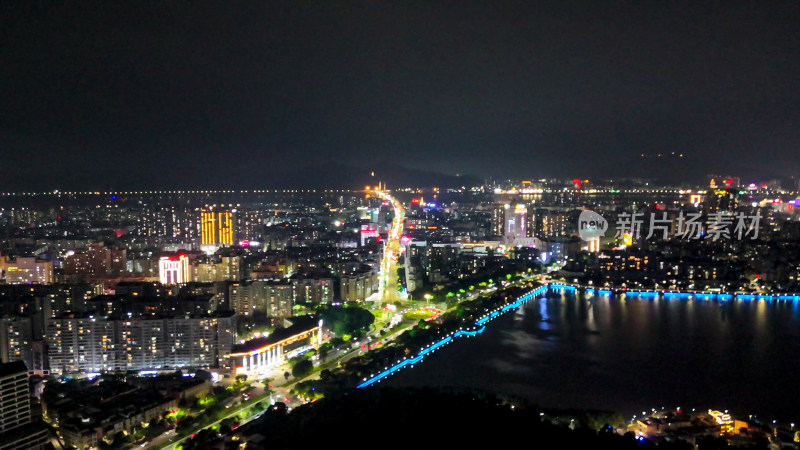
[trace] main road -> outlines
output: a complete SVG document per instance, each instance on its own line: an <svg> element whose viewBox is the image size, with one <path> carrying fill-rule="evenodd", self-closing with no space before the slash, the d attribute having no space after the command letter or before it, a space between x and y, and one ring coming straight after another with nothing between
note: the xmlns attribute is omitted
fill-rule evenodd
<svg viewBox="0 0 800 450"><path fill-rule="evenodd" d="M401 203L384 191L375 190L375 194L386 201L391 203L394 209L394 216L391 229L388 234L384 249L384 254L380 264L379 285L379 298L381 302L390 302L398 299L399 290L397 280L397 261L401 251L400 240L403 232L404 214L404 210Z"/></svg>

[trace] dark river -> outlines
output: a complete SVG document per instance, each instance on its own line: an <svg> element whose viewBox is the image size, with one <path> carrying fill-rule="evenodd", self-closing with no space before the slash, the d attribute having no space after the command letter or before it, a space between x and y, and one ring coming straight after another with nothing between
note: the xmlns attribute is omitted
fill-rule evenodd
<svg viewBox="0 0 800 450"><path fill-rule="evenodd" d="M522 396L545 407L597 409L616 411L629 417L654 408L727 409L739 414L752 414L763 420L800 421L800 306L792 301L768 302L753 300L715 301L711 300L592 296L578 294L557 294L529 301L516 311L511 311L489 323L485 332L475 337L458 339L411 368L402 369L383 382L391 386L417 386L424 385L470 387Z"/></svg>

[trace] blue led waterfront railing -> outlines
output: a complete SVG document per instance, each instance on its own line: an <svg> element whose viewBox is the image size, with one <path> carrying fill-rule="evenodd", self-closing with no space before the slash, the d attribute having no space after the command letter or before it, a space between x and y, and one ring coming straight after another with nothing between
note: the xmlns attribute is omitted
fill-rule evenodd
<svg viewBox="0 0 800 450"><path fill-rule="evenodd" d="M575 291L578 287L570 285L555 283L551 283L540 287L522 296L512 303L506 305L499 309L486 314L475 322L476 330L459 330L418 352L414 358L406 359L367 379L357 386L357 388L366 387L388 376L404 367L415 364L420 361L429 353L461 336L474 336L483 332L487 322L508 311L517 308L524 302L548 289L553 289L569 291ZM800 301L800 294L775 294L771 295L761 294L721 293L660 291L641 291L629 290L624 293L629 296L648 297L655 297L661 294L665 298L686 298L730 300L735 298L743 300L785 300ZM598 295L611 295L612 291L608 289L597 289ZM594 293L595 288L587 288L587 293Z"/></svg>

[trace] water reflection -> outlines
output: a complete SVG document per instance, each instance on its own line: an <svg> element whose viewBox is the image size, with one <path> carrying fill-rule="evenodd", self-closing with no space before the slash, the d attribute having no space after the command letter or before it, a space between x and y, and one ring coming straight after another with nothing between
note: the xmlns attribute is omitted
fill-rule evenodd
<svg viewBox="0 0 800 450"><path fill-rule="evenodd" d="M800 370L800 310L797 303L736 300L729 303L690 297L676 298L585 296L581 294L552 294L523 304L521 314L507 314L492 322L479 338L457 342L413 369L401 372L386 381L393 385L432 385L474 387L523 395L546 406L611 409L628 414L656 405L725 409L791 420L800 420L800 384L795 381Z"/></svg>

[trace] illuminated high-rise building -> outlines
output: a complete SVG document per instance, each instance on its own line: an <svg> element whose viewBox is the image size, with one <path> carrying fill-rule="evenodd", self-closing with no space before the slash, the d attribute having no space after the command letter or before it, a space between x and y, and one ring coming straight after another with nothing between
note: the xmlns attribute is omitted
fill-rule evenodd
<svg viewBox="0 0 800 450"><path fill-rule="evenodd" d="M141 213L137 218L137 228L136 233L141 236L157 236L189 239L197 236L197 217L193 209L180 205L147 204L142 207Z"/></svg>
<svg viewBox="0 0 800 450"><path fill-rule="evenodd" d="M491 234L498 236L503 236L504 234L506 210L511 207L507 203L506 205L498 204L493 208L492 213L492 225Z"/></svg>
<svg viewBox="0 0 800 450"><path fill-rule="evenodd" d="M192 279L190 261L186 254L182 253L172 256L164 256L159 259L159 276L161 283L167 285L189 283Z"/></svg>
<svg viewBox="0 0 800 450"><path fill-rule="evenodd" d="M504 236L527 237L526 229L527 225L527 208L525 204L517 204L512 210L510 206L505 209L504 226Z"/></svg>
<svg viewBox="0 0 800 450"><path fill-rule="evenodd" d="M234 242L234 219L233 215L236 210L214 210L210 208L203 208L201 211L201 245L217 247L222 246L232 246Z"/></svg>
<svg viewBox="0 0 800 450"><path fill-rule="evenodd" d="M11 316L0 319L0 357L4 362L17 361L24 361L27 367L33 368L32 351L33 332L34 326L32 317L20 316Z"/></svg>
<svg viewBox="0 0 800 450"><path fill-rule="evenodd" d="M55 374L82 372L90 372L191 367L200 368L216 367L220 364L224 366L236 339L236 316L232 311L206 316L181 316L112 318L107 316L79 315L71 314L48 320L45 326L45 335L50 354L50 367Z"/></svg>
<svg viewBox="0 0 800 450"><path fill-rule="evenodd" d="M531 236L527 205L522 203L510 205L510 204L497 205L493 210L492 223L492 232L496 235L501 236L526 237Z"/></svg>
<svg viewBox="0 0 800 450"><path fill-rule="evenodd" d="M241 279L241 263L242 257L233 255L231 256L223 256L218 260L214 259L209 261L201 262L193 265L193 281L201 282L237 281Z"/></svg>
<svg viewBox="0 0 800 450"><path fill-rule="evenodd" d="M67 257L63 266L65 275L72 280L80 280L97 277L101 277L125 271L127 263L126 250L113 247L106 247L103 242L96 242L89 245L87 249L73 254Z"/></svg>
<svg viewBox="0 0 800 450"><path fill-rule="evenodd" d="M116 351L114 343L115 326L114 322L102 317L69 313L47 321L45 327L45 337L47 341L50 369L58 373L93 372L109 371L116 370Z"/></svg>
<svg viewBox="0 0 800 450"><path fill-rule="evenodd" d="M567 212L556 209L544 208L537 210L536 219L536 230L535 235L540 235L546 237L563 237L568 235L569 216Z"/></svg>
<svg viewBox="0 0 800 450"><path fill-rule="evenodd" d="M265 227L270 215L267 211L261 208L251 208L243 210L239 209L235 215L237 226L237 237L239 240L260 241L264 238Z"/></svg>
<svg viewBox="0 0 800 450"><path fill-rule="evenodd" d="M0 449L23 449L27 450L51 448L48 429L42 422L39 416L32 411L29 393L28 368L21 360L7 363L0 364L0 412Z"/></svg>

